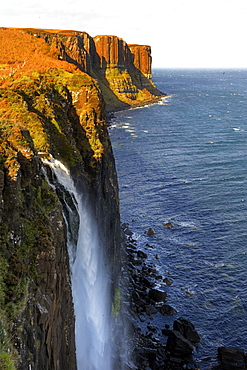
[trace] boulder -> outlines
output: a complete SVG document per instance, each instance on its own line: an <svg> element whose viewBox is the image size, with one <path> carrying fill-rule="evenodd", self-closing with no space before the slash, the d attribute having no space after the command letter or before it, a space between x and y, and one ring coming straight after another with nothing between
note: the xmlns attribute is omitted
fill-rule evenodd
<svg viewBox="0 0 247 370"><path fill-rule="evenodd" d="M173 228L174 226L172 223L168 222L163 224L165 225L164 226L169 229Z"/></svg>
<svg viewBox="0 0 247 370"><path fill-rule="evenodd" d="M233 347L219 347L218 350L218 356L220 364L220 368L223 370L244 370L246 369L245 364L245 355L244 350L239 348Z"/></svg>
<svg viewBox="0 0 247 370"><path fill-rule="evenodd" d="M137 256L140 258L147 258L147 254L144 252L140 250L137 251Z"/></svg>
<svg viewBox="0 0 247 370"><path fill-rule="evenodd" d="M147 235L151 236L156 234L156 232L151 228L149 228L147 232Z"/></svg>
<svg viewBox="0 0 247 370"><path fill-rule="evenodd" d="M149 277L145 277L145 276L141 278L141 280L144 286L150 288L154 286L155 284L155 279L151 277L151 278Z"/></svg>
<svg viewBox="0 0 247 370"><path fill-rule="evenodd" d="M131 230L127 229L124 230L125 235L130 236L134 235L133 234L133 232Z"/></svg>
<svg viewBox="0 0 247 370"><path fill-rule="evenodd" d="M163 315L167 315L171 316L176 314L177 313L176 309L171 306L167 304L165 304L161 306L159 310Z"/></svg>
<svg viewBox="0 0 247 370"><path fill-rule="evenodd" d="M196 343L200 342L200 337L196 330L194 326L191 322L186 319L181 317L177 320L174 321L173 328L174 330L178 331L187 339L192 343Z"/></svg>
<svg viewBox="0 0 247 370"><path fill-rule="evenodd" d="M176 357L183 359L189 358L192 354L194 348L190 341L185 338L184 337L181 333L175 330L171 330L168 334L168 337L166 347L166 352L170 354L171 356Z"/></svg>
<svg viewBox="0 0 247 370"><path fill-rule="evenodd" d="M167 295L167 293L161 290L157 289L150 289L149 294L150 299L151 299L156 302L165 302Z"/></svg>
<svg viewBox="0 0 247 370"><path fill-rule="evenodd" d="M155 307L151 305L147 305L146 308L146 312L148 315L152 315L157 313L158 312L156 308Z"/></svg>
<svg viewBox="0 0 247 370"><path fill-rule="evenodd" d="M168 278L164 278L163 281L165 284L170 286L172 283L172 281Z"/></svg>
<svg viewBox="0 0 247 370"><path fill-rule="evenodd" d="M162 334L166 336L168 336L171 330L170 329L168 324L166 324L164 329L162 329Z"/></svg>
<svg viewBox="0 0 247 370"><path fill-rule="evenodd" d="M137 358L139 365L143 360L144 358L147 359L147 360L149 364L154 362L156 359L157 354L157 350L156 349L148 348L135 348L134 353Z"/></svg>

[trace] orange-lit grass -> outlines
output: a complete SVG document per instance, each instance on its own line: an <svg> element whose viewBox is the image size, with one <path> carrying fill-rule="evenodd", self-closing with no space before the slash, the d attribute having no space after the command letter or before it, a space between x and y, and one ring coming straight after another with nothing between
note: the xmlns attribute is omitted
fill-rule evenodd
<svg viewBox="0 0 247 370"><path fill-rule="evenodd" d="M58 50L55 48L48 45L45 40L31 35L24 30L18 29L0 29L0 83L4 86L8 84L9 77L16 78L31 71L42 72L48 71L51 68L55 68L62 69L69 72L75 71L77 69L74 65L58 59Z"/></svg>

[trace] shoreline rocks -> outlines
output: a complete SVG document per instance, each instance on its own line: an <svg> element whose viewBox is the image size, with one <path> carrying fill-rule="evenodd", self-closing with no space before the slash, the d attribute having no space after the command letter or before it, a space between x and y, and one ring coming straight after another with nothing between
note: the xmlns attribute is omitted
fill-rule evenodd
<svg viewBox="0 0 247 370"><path fill-rule="evenodd" d="M200 341L200 336L191 322L183 317L176 318L173 322L173 326L171 330L170 328L172 317L177 314L177 310L166 302L172 282L168 277L159 275L155 265L148 258L148 254L137 247L136 241L132 238L133 234L129 229L129 224L123 224L123 231L124 237L123 250L126 258L124 290L124 299L126 306L124 309L129 321L129 339L128 355L130 359L130 363L124 365L123 370L180 370L184 369L197 370L247 370L247 355L242 348L230 347L218 347L218 354L199 358L200 364L197 364L193 357L195 353L195 349ZM155 248L152 245L146 244L151 249ZM159 317L158 321L155 320Z"/></svg>
<svg viewBox="0 0 247 370"><path fill-rule="evenodd" d="M196 369L197 367L193 359L194 346L198 343L200 338L193 324L184 318L180 318L174 321L173 329L170 329L170 325L173 315L177 314L177 310L166 302L169 293L167 291L172 283L168 277L160 275L154 264L149 262L147 253L138 248L136 241L132 238L133 234L128 228L128 224L124 224L123 228L125 241L123 246L124 250L124 254L127 258L126 266L127 274L127 285L125 282L125 290L123 301L128 302L125 309L129 316L129 337L131 338L128 351L131 358L131 364L125 364L124 370L157 370L165 369L169 370L190 369Z"/></svg>
<svg viewBox="0 0 247 370"><path fill-rule="evenodd" d="M219 347L218 350L218 356L219 364L213 369L217 370L246 370L247 368L247 354L244 353L244 350L236 347Z"/></svg>

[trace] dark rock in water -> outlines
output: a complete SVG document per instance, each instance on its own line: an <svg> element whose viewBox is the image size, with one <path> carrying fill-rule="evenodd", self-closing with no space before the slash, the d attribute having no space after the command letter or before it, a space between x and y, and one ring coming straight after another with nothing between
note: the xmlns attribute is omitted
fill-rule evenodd
<svg viewBox="0 0 247 370"><path fill-rule="evenodd" d="M162 275L158 275L154 278L156 278L156 280L162 280Z"/></svg>
<svg viewBox="0 0 247 370"><path fill-rule="evenodd" d="M163 305L162 305L159 310L163 315L167 315L171 316L177 313L176 309L167 304Z"/></svg>
<svg viewBox="0 0 247 370"><path fill-rule="evenodd" d="M191 357L194 348L190 341L185 338L181 333L175 330L171 330L168 335L168 338L166 346L166 350L171 356L176 357L183 359L185 359Z"/></svg>
<svg viewBox="0 0 247 370"><path fill-rule="evenodd" d="M129 236L132 236L133 234L133 232L128 229L124 230L125 234Z"/></svg>
<svg viewBox="0 0 247 370"><path fill-rule="evenodd" d="M127 252L135 252L136 248L137 247L132 244L128 244L126 248Z"/></svg>
<svg viewBox="0 0 247 370"><path fill-rule="evenodd" d="M164 329L162 329L162 334L166 336L168 336L171 330L170 331L169 326L170 325L166 324Z"/></svg>
<svg viewBox="0 0 247 370"><path fill-rule="evenodd" d="M132 262L133 265L140 266L142 263L142 261L138 259L133 259Z"/></svg>
<svg viewBox="0 0 247 370"><path fill-rule="evenodd" d="M166 278L164 278L163 281L165 284L170 286L172 283L172 281L170 279Z"/></svg>
<svg viewBox="0 0 247 370"><path fill-rule="evenodd" d="M154 286L155 284L155 280L152 278L147 277L143 277L142 280L143 284L147 287L150 288Z"/></svg>
<svg viewBox="0 0 247 370"><path fill-rule="evenodd" d="M140 258L147 258L147 254L144 252L140 250L137 251L137 256Z"/></svg>
<svg viewBox="0 0 247 370"><path fill-rule="evenodd" d="M173 228L174 226L172 223L168 222L163 224L165 225L164 226L169 229Z"/></svg>
<svg viewBox="0 0 247 370"><path fill-rule="evenodd" d="M245 357L244 350L239 348L233 347L219 347L218 350L218 356L220 364L219 369L226 370L245 370L246 368L245 361Z"/></svg>
<svg viewBox="0 0 247 370"><path fill-rule="evenodd" d="M153 275L154 274L158 273L157 272L156 268L154 266L150 266L148 269L148 273Z"/></svg>
<svg viewBox="0 0 247 370"><path fill-rule="evenodd" d="M193 324L189 321L182 317L177 320L174 321L173 328L174 330L178 331L187 339L192 343L196 343L200 342L200 337L195 328Z"/></svg>
<svg viewBox="0 0 247 370"><path fill-rule="evenodd" d="M155 307L151 305L147 305L146 308L146 313L149 315L156 314L158 311Z"/></svg>
<svg viewBox="0 0 247 370"><path fill-rule="evenodd" d="M154 235L157 233L151 228L149 228L147 232L147 235L152 236L150 235Z"/></svg>
<svg viewBox="0 0 247 370"><path fill-rule="evenodd" d="M153 332L157 332L157 328L156 327L151 325L147 325L147 329Z"/></svg>
<svg viewBox="0 0 247 370"><path fill-rule="evenodd" d="M146 348L137 348L133 351L140 363L144 360L144 358L147 359L148 363L152 363L156 360L157 352L157 350L156 349ZM146 364L148 365L150 364Z"/></svg>
<svg viewBox="0 0 247 370"><path fill-rule="evenodd" d="M157 289L150 289L149 294L150 299L154 300L152 301L161 302L165 302L167 295L167 293L161 290Z"/></svg>

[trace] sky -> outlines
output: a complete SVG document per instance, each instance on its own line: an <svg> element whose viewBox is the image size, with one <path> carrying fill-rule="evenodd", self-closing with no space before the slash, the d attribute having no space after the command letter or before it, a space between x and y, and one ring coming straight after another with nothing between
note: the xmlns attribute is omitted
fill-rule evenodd
<svg viewBox="0 0 247 370"><path fill-rule="evenodd" d="M43 0L7 0L1 1L0 10L0 27L10 27L62 29L84 31L93 37L99 35L115 35L120 37L130 44L141 44L150 45L152 49L152 68L247 68L247 49L246 45L247 29L247 0L157 0L153 1L141 0Z"/></svg>

